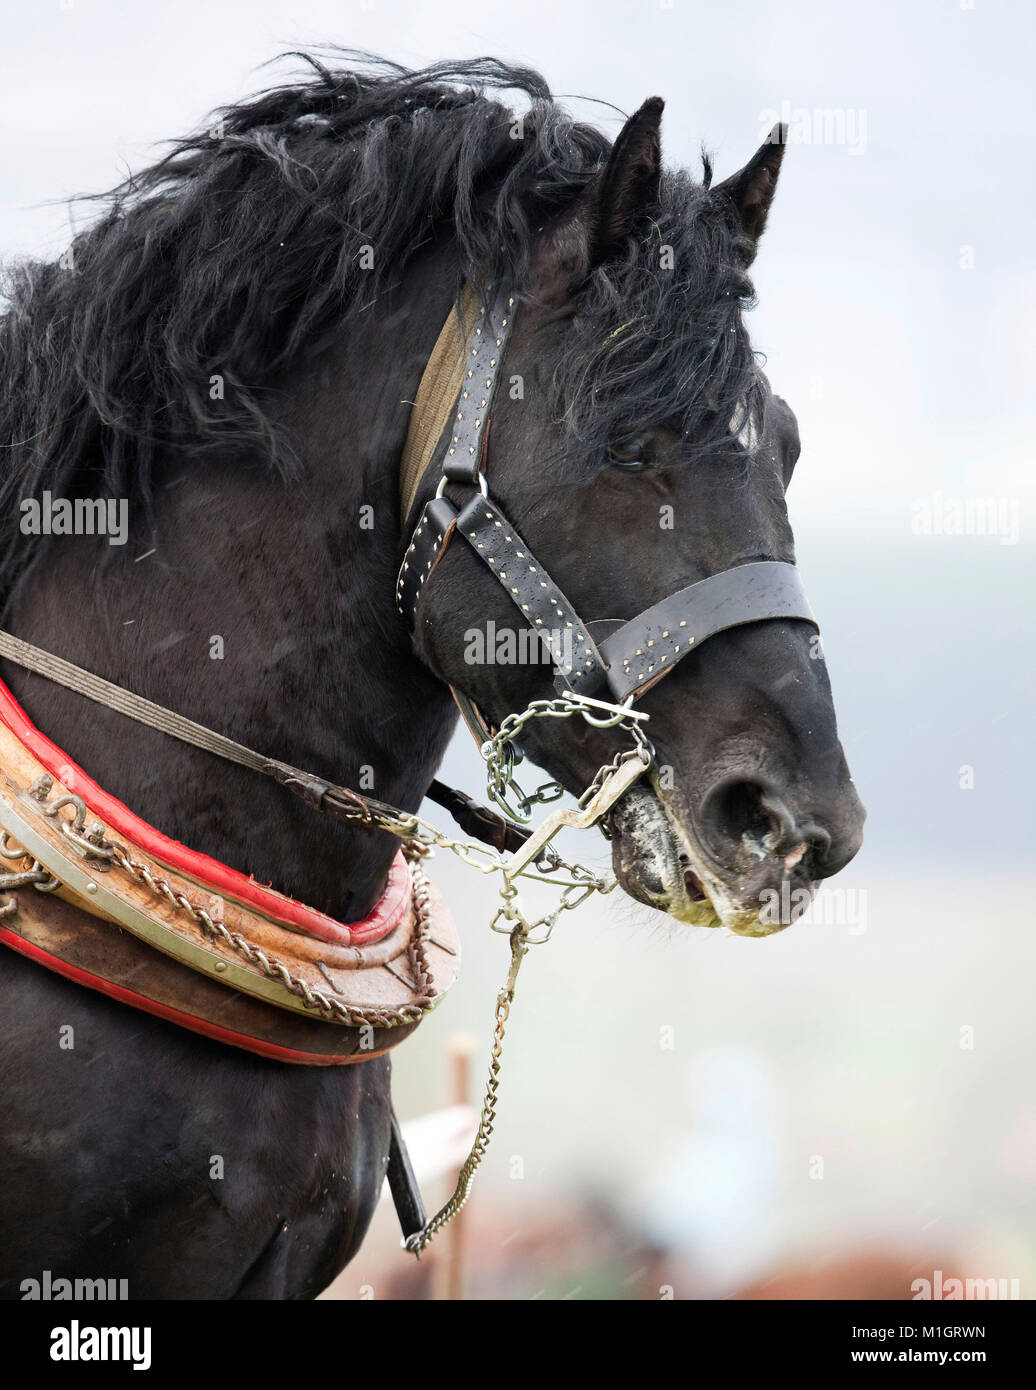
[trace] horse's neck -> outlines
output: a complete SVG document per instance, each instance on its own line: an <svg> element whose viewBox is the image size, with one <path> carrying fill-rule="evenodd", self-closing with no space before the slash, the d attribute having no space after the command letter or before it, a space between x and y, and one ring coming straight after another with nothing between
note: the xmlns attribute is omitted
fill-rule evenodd
<svg viewBox="0 0 1036 1390"><path fill-rule="evenodd" d="M438 764L454 722L448 693L415 659L394 607L394 573L399 548L398 461L420 372L449 304L432 279L422 293L407 294L420 322L400 312L373 316L287 386L287 424L304 469L297 483L284 486L263 467L169 461L156 481L153 531L130 500L130 542L122 549L79 537L52 542L15 593L7 623L17 634L267 754L406 808L416 808ZM397 843L387 835L337 826L262 777L158 734L49 683L8 668L12 685L41 729L108 790L165 833L346 921L365 915L381 891Z"/></svg>

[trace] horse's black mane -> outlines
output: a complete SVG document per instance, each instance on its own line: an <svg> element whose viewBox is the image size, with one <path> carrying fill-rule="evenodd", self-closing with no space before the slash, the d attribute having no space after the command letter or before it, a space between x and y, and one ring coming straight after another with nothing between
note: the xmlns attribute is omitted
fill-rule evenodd
<svg viewBox="0 0 1036 1390"><path fill-rule="evenodd" d="M488 58L438 63L417 72L362 54L333 50L325 59L302 54L315 75L220 110L207 129L176 142L164 158L101 198L103 212L59 262L18 264L6 273L4 290L9 306L0 323L0 530L9 526L19 500L47 488L66 497L84 491L146 494L158 450L259 449L274 466L288 471L297 463L268 414L269 392L303 354L317 351L401 276L413 254L444 228L453 232L465 274L507 263L520 287L538 227L577 196L608 155L609 140L593 127L571 120L537 72ZM750 291L731 218L713 194L683 175L666 175L654 219L623 259L593 272L573 323L572 345L556 377L558 414L593 446L620 422L682 419L698 429L704 449L722 439L736 399L752 389L753 359L740 319L741 303ZM509 89L526 99L521 138L514 138L515 114L496 97ZM223 378L223 400L211 400L210 377ZM14 538L0 534L0 564ZM361 264L363 247L373 247L373 267ZM672 270L663 266L663 247L672 246ZM87 462L96 470L90 481L78 476Z"/></svg>

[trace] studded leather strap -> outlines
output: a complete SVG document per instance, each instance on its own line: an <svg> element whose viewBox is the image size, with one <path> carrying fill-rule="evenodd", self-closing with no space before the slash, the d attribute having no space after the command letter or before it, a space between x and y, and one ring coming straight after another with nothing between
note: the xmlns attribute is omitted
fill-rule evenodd
<svg viewBox="0 0 1036 1390"><path fill-rule="evenodd" d="M415 626L417 605L424 586L434 567L448 545L457 516L456 508L444 497L434 497L425 505L420 515L397 577L396 594L397 610L413 632Z"/></svg>
<svg viewBox="0 0 1036 1390"><path fill-rule="evenodd" d="M489 411L513 318L514 296L506 283L498 290L491 305L483 305L468 348L468 363L457 403L453 436L445 454L442 471L449 481L476 483L484 464L485 440Z"/></svg>
<svg viewBox="0 0 1036 1390"><path fill-rule="evenodd" d="M490 304L483 302L469 342L464 346L467 360L455 406L453 433L443 458L442 469L443 480L484 486L485 446L489 413L504 352L512 325L515 296L506 282L497 291ZM418 517L397 577L396 596L397 609L413 631L417 606L424 585L451 538L457 509L444 497L437 495L426 504Z"/></svg>
<svg viewBox="0 0 1036 1390"><path fill-rule="evenodd" d="M606 675L605 663L589 633L567 598L496 504L478 493L464 507L457 518L457 530L490 569L526 620L542 637L545 655L548 651L557 672L556 686L560 691L566 688L587 693L599 686Z"/></svg>
<svg viewBox="0 0 1036 1390"><path fill-rule="evenodd" d="M718 573L673 594L639 614L601 642L600 650L608 669L608 684L615 700L621 701L633 693L645 691L706 639L731 627L771 619L802 619L819 629L795 566L786 562L766 561L738 566Z"/></svg>

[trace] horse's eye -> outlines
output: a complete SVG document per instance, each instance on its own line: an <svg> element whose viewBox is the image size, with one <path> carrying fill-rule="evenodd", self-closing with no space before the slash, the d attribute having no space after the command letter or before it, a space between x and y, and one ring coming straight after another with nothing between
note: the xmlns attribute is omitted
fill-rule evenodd
<svg viewBox="0 0 1036 1390"><path fill-rule="evenodd" d="M609 460L618 467L631 471L646 468L650 445L646 436L631 436L608 445Z"/></svg>

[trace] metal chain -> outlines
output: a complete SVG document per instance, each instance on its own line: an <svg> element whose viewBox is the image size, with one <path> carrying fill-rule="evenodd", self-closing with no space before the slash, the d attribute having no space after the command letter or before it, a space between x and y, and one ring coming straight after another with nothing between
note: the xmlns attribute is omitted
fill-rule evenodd
<svg viewBox="0 0 1036 1390"><path fill-rule="evenodd" d="M403 1247L418 1258L434 1237L463 1207L469 1198L477 1171L485 1156L494 1129L499 1082L500 1060L505 1029L514 995L515 983L521 963L530 945L519 925L511 931L511 964L506 983L500 990L497 997L489 1074L476 1135L469 1153L459 1173L455 1189L445 1204L420 1230L401 1241Z"/></svg>
<svg viewBox="0 0 1036 1390"><path fill-rule="evenodd" d="M292 973L286 965L200 907L162 877L155 876L148 864L132 859L124 847L104 838L101 824L85 832L86 805L81 797L68 793L49 803L43 800L54 780L44 775L29 790L46 815L53 818L66 838L76 844L85 856L116 864L124 873L193 921L207 935L240 954L266 977L277 980L302 1003L328 1021L355 1027L369 1026L391 1028L417 1022L437 1000L425 947L431 930L430 887L421 862L424 856L420 852L406 853L411 869L415 921L408 954L415 981L415 999L395 1009L351 1007ZM0 891L32 883L42 891L51 891L62 884L45 873L34 859L31 871L0 876ZM5 835L0 843L0 854L7 858L30 857ZM75 813L71 822L59 815L60 809L72 805ZM16 907L0 904L0 917Z"/></svg>
<svg viewBox="0 0 1036 1390"><path fill-rule="evenodd" d="M525 793L514 778L514 767L521 759L515 740L530 720L544 717L566 719L578 714L594 727L605 729L620 728L631 734L638 746L650 749L650 745L639 725L647 718L629 705L617 706L583 696L568 695L533 701L523 711L506 717L495 734L482 745L481 751L486 763L487 795L514 819L527 823L534 805L556 801L565 789L555 781L542 784L533 792ZM603 767L580 801L581 806L596 787L608 769ZM511 804L509 794L514 796L518 805Z"/></svg>
<svg viewBox="0 0 1036 1390"><path fill-rule="evenodd" d="M10 860L31 859L29 868L0 874L0 893L31 885L39 892L52 892L62 886L61 882L41 866L39 862L13 841L7 831L1 831L0 836L0 857ZM17 910L17 900L12 897L0 902L0 920L14 915Z"/></svg>
<svg viewBox="0 0 1036 1390"><path fill-rule="evenodd" d="M39 892L50 892L62 886L59 880L54 879L47 870L41 868L37 861L33 860L29 870L0 874L0 893L31 885ZM0 920L9 917L17 912L18 904L14 896L6 899L0 899ZM19 857L29 857L22 853Z"/></svg>
<svg viewBox="0 0 1036 1390"><path fill-rule="evenodd" d="M476 1174L486 1154L495 1125L502 1046L520 966L531 945L546 943L561 912L574 909L595 892L606 894L614 889L617 881L611 876L600 877L581 864L567 865L547 843L531 876L545 883L557 882L548 876L561 870L570 873L573 881L564 887L555 911L530 924L517 907L517 887L505 872L500 889L501 904L489 925L493 931L508 932L512 955L507 979L497 996L489 1071L474 1142L460 1170L454 1190L442 1208L418 1231L402 1240L402 1247L419 1258L438 1232L455 1217L468 1201ZM523 712L506 717L496 735L482 746L490 796L508 811L507 791L516 792L525 808L535 801L555 800L553 793L542 797L543 787L527 797L513 779L513 739L530 720L539 717L568 718L577 713L598 728L621 728L631 733L636 747L620 751L610 763L601 768L579 800L580 807L586 806L623 762L634 756L650 766L655 751L639 726L646 717L630 710L581 697L534 701ZM510 926L497 926L501 918Z"/></svg>
<svg viewBox="0 0 1036 1390"><path fill-rule="evenodd" d="M248 941L241 933L230 931L225 924L172 888L165 879L155 879L147 865L131 860L121 845L112 845L112 860L131 877L184 913L208 935L241 954L268 978L279 980L289 992L327 1020L356 1027L366 1025L390 1028L418 1021L436 1000L425 951L425 939L430 928L427 883L422 869L416 859L410 862L415 879L413 899L417 915L409 955L415 978L415 999L395 1009L353 1007L294 976L284 963Z"/></svg>
<svg viewBox="0 0 1036 1390"><path fill-rule="evenodd" d="M628 750L617 753L610 763L601 767L595 777L577 801L580 808L588 804L602 787L607 777L618 770L621 763L635 755L649 767L654 757L653 745L646 739L638 725L633 725L632 730L637 746L632 752Z"/></svg>

